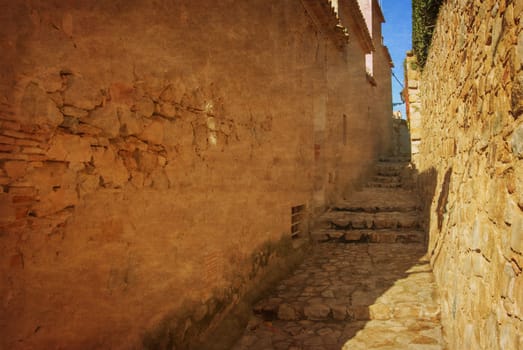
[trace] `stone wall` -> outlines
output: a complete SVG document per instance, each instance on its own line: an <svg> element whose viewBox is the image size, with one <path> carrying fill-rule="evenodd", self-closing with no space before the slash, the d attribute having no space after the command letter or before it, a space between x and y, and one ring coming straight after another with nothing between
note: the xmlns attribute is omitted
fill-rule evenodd
<svg viewBox="0 0 523 350"><path fill-rule="evenodd" d="M410 160L411 154L411 146L410 133L406 119L401 119L401 116L393 116L392 121L392 136L391 155L397 157L402 157Z"/></svg>
<svg viewBox="0 0 523 350"><path fill-rule="evenodd" d="M381 118L362 114L372 102L367 96L379 97L365 78L364 50L353 41L340 46L307 12L302 1L151 1L139 0L54 2L1 0L0 59L0 254L0 348L123 348L186 348L262 280L269 266L290 256L291 207L306 205L304 235L311 210L320 211L337 197L337 190L353 187L381 150L375 134ZM387 132L377 136L386 141Z"/></svg>
<svg viewBox="0 0 523 350"><path fill-rule="evenodd" d="M450 349L523 349L523 104L523 40L522 21L523 1L476 0L472 1L450 1L442 6L428 60L420 81L420 94L422 110L421 139L419 158L420 178L430 205L430 242L429 250L442 301L442 319Z"/></svg>
<svg viewBox="0 0 523 350"><path fill-rule="evenodd" d="M404 64L405 83L404 92L406 107L407 119L410 131L411 157L412 162L415 166L419 164L419 147L421 142L422 128L421 103L419 93L419 82L421 71L415 55L410 50L407 54Z"/></svg>

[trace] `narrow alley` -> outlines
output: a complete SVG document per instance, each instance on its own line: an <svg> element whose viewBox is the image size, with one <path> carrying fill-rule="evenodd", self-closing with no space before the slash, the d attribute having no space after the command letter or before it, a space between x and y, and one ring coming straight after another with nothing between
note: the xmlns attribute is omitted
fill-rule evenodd
<svg viewBox="0 0 523 350"><path fill-rule="evenodd" d="M0 281L0 350L523 350L523 0L219 0L15 0L0 0Z"/></svg>
<svg viewBox="0 0 523 350"><path fill-rule="evenodd" d="M408 162L379 162L375 168L376 174L371 182L349 200L341 202L323 216L324 228L313 231L313 237L321 242L291 276L282 281L270 295L254 306L254 313L242 337L233 349L238 350L331 350L398 349L431 350L445 349L440 321L440 308L434 279L429 262L426 258L426 235L420 228L420 207L417 192L401 184L409 181L400 175L408 173Z"/></svg>

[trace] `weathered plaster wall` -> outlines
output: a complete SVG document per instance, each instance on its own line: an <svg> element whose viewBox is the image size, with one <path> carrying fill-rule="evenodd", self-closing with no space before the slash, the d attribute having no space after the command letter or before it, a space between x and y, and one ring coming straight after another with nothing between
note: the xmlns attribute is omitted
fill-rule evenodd
<svg viewBox="0 0 523 350"><path fill-rule="evenodd" d="M363 167L377 157L380 149L372 142L379 119L370 115L362 119L360 114L372 101L351 95L357 88L336 89L350 84L359 71L360 91L373 88L365 81L363 52L350 45L340 49L320 33L300 1L103 1L50 2L1 0L0 48L0 252L0 348L135 348L145 340L147 345L183 348L256 283L261 270L278 256L285 257L290 233L291 207L302 204L320 210L336 197L335 189L350 187L364 171ZM343 115L347 115L347 142L341 142ZM351 163L350 171L341 169Z"/></svg>
<svg viewBox="0 0 523 350"><path fill-rule="evenodd" d="M375 96L376 90L366 79L364 58L361 48L357 42L350 41L345 52L341 52L327 61L328 69L326 90L328 94L327 106L328 116L327 125L336 126L330 128L325 137L330 143L331 148L324 151L333 158L331 164L339 164L336 174L325 173L323 167L319 167L319 173L326 177L334 197L329 203L340 197L348 196L353 189L353 185L358 185L358 180L366 176L366 171L375 159L376 155L380 153L378 138L369 137L369 132L381 122L379 118L368 115L369 103L360 103L370 96Z"/></svg>
<svg viewBox="0 0 523 350"><path fill-rule="evenodd" d="M340 166L344 178L356 180L362 176L368 176L369 165L373 162L371 154L387 155L391 154L392 148L391 140L392 122L390 117L392 113L391 61L387 49L383 44L381 27L384 20L379 3L375 0L344 0L339 2L341 23L351 29L352 39L348 46L347 55L352 61L348 68L348 75L341 74L329 65L330 76L329 80L334 81L340 77L345 80L344 84L340 84L333 89L340 95L340 100L343 100L343 94L349 95L351 100L346 102L353 106L347 110L350 114L346 114L348 130L344 138L344 145L351 143L347 155L341 158L342 166ZM362 29L356 28L354 9L358 8L365 23L372 48L372 54L369 63L364 56L359 61L354 59L361 56L362 44L357 37ZM336 192L346 196L350 195L351 188L341 185ZM372 73L366 77L362 76L361 71L362 67L368 72L367 64L372 64ZM369 138L367 131L371 127L374 131L374 135ZM340 105L336 101L330 105Z"/></svg>
<svg viewBox="0 0 523 350"><path fill-rule="evenodd" d="M376 82L376 98L373 98L372 111L380 121L378 125L377 135L378 139L380 152L385 155L390 154L392 149L390 133L392 129L392 92L391 71L393 64L387 47L383 45L382 24L385 20L379 4L377 0L372 0L372 38L375 49L373 53L373 75Z"/></svg>
<svg viewBox="0 0 523 350"><path fill-rule="evenodd" d="M442 319L450 349L523 349L523 103L523 73L522 69L523 51L522 15L523 5L522 1L450 1L442 6L429 57L420 81L420 95L422 107L421 143L419 157L419 168L426 193L433 199L430 210L430 252L442 300Z"/></svg>

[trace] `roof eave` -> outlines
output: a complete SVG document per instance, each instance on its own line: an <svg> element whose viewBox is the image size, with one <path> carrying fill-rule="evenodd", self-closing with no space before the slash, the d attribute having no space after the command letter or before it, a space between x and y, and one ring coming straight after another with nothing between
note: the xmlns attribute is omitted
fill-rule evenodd
<svg viewBox="0 0 523 350"><path fill-rule="evenodd" d="M370 53L375 50L369 30L366 22L360 7L357 0L347 0L348 5L354 14L353 18L354 18L357 29L356 32L359 38L365 53Z"/></svg>

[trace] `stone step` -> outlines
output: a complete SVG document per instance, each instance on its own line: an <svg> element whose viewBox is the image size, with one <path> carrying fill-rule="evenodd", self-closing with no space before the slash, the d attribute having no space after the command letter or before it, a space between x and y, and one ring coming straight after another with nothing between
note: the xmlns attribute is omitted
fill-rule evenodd
<svg viewBox="0 0 523 350"><path fill-rule="evenodd" d="M380 157L379 161L382 162L395 162L408 163L411 161L410 157L394 156L390 157Z"/></svg>
<svg viewBox="0 0 523 350"><path fill-rule="evenodd" d="M233 350L276 349L297 349L341 349L342 344L334 342L319 343L317 338L326 338L335 332L349 332L343 342L360 334L360 340L343 349L444 349L432 344L443 344L437 288L424 244L343 244L331 243L316 245L315 250L295 271L272 290L270 296L257 303L254 308L255 315L249 321L240 346ZM390 347L390 338L398 339L408 336L421 339L412 346L403 346L407 342L401 341ZM371 342L373 346L363 346L362 335ZM280 343L281 339L288 339L282 346L273 346ZM273 342L264 342L267 338Z"/></svg>
<svg viewBox="0 0 523 350"><path fill-rule="evenodd" d="M384 229L407 228L415 228L419 227L419 216L418 212L379 212L375 213L342 211L332 211L325 214L320 217L320 222L328 226L323 228L348 229Z"/></svg>
<svg viewBox="0 0 523 350"><path fill-rule="evenodd" d="M399 176L387 176L377 175L373 177L372 182L373 182L392 183L401 181Z"/></svg>
<svg viewBox="0 0 523 350"><path fill-rule="evenodd" d="M254 313L258 315L267 321L277 320L294 321L308 320L311 321L352 321L385 320L395 319L414 318L418 320L433 321L440 319L440 308L438 304L430 300L407 300L400 302L395 301L389 302L380 298L372 301L373 297L367 297L363 291L357 291L348 303L341 303L329 297L321 298L314 298L309 301L302 302L298 301L284 301L283 299L275 297L263 300L256 304L253 309Z"/></svg>
<svg viewBox="0 0 523 350"><path fill-rule="evenodd" d="M401 187L401 183L399 182L376 182L372 181L367 183L367 187L374 188L399 188Z"/></svg>
<svg viewBox="0 0 523 350"><path fill-rule="evenodd" d="M385 162L380 162L375 165L375 171L378 176L399 176L403 170L407 168L409 164L410 163L401 163L389 162L391 163Z"/></svg>
<svg viewBox="0 0 523 350"><path fill-rule="evenodd" d="M415 230L346 230L324 229L319 229L311 232L311 237L314 241L321 242L327 242L334 241L348 243L399 243L420 243L424 242L424 235L423 231Z"/></svg>
<svg viewBox="0 0 523 350"><path fill-rule="evenodd" d="M376 168L377 167L390 167L401 168L408 167L410 164L410 162L394 161L382 161L375 163Z"/></svg>
<svg viewBox="0 0 523 350"><path fill-rule="evenodd" d="M376 170L376 174L382 176L399 176L401 173L402 169L397 168L393 168L385 167L381 166L383 167L377 167Z"/></svg>
<svg viewBox="0 0 523 350"><path fill-rule="evenodd" d="M400 189L376 188L365 188L363 191L355 192L348 198L339 202L332 206L333 211L375 212L401 212L414 211L420 208L419 200L416 193L408 190Z"/></svg>

